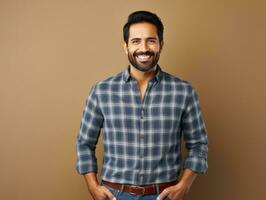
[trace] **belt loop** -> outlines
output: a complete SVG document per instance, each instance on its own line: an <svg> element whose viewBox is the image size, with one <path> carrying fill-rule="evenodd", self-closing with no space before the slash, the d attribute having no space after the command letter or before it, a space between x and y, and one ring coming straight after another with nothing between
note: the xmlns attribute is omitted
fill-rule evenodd
<svg viewBox="0 0 266 200"><path fill-rule="evenodd" d="M157 195L161 194L160 193L160 189L159 184L155 184L156 188Z"/></svg>
<svg viewBox="0 0 266 200"><path fill-rule="evenodd" d="M120 192L123 192L124 190L125 184L122 184L121 189L120 187Z"/></svg>

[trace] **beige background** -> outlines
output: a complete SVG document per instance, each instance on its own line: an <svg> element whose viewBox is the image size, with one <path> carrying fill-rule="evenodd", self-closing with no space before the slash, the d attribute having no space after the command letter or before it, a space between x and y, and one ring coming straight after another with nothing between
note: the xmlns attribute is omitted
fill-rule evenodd
<svg viewBox="0 0 266 200"><path fill-rule="evenodd" d="M248 200L252 199L261 200L266 198L266 133L265 129L266 109L265 75L266 57L266 22L265 5L263 1L211 0L194 1L190 0L163 1L141 0L128 1L122 0L105 1L99 0L95 1L75 0L70 1L0 0L0 169L0 200L77 200L88 199L88 194L82 176L78 176L75 170L75 142L86 97L92 84L120 72L128 64L122 48L122 27L129 13L136 10L143 9L158 13L165 25L165 44L160 63L164 70L191 82L198 92L210 139L209 172L196 180L186 200ZM97 153L101 158L101 148Z"/></svg>

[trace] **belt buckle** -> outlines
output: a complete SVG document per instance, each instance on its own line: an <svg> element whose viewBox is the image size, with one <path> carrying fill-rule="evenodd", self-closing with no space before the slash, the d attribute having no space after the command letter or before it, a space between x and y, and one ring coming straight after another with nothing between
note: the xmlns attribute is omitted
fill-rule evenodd
<svg viewBox="0 0 266 200"><path fill-rule="evenodd" d="M145 193L145 187L144 187L133 185L134 186L130 186L130 188L141 189L142 190L141 195L144 195ZM130 194L137 195L135 193L131 192L130 193Z"/></svg>

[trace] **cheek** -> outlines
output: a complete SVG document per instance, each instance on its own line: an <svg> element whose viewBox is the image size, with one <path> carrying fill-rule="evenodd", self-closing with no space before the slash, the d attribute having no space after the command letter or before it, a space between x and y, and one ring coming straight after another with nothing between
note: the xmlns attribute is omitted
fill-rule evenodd
<svg viewBox="0 0 266 200"><path fill-rule="evenodd" d="M128 48L128 52L131 54L135 53L137 50L137 48L136 48L130 47L132 48Z"/></svg>
<svg viewBox="0 0 266 200"><path fill-rule="evenodd" d="M156 52L160 52L161 50L160 46L157 45L153 47L153 50Z"/></svg>
<svg viewBox="0 0 266 200"><path fill-rule="evenodd" d="M158 48L156 52L158 54L160 54L162 49L160 48Z"/></svg>
<svg viewBox="0 0 266 200"><path fill-rule="evenodd" d="M132 56L134 56L134 54L138 51L134 49L135 50L132 49L128 51L128 54Z"/></svg>

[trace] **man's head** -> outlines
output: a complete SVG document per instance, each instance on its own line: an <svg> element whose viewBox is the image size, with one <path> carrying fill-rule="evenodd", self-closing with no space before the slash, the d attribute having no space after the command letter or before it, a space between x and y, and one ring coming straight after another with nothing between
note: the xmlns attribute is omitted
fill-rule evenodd
<svg viewBox="0 0 266 200"><path fill-rule="evenodd" d="M129 30L131 25L143 22L146 22L154 25L157 29L157 34L159 38L159 41L162 42L163 40L163 35L164 27L160 19L156 14L146 11L137 11L132 13L128 16L128 20L127 22L124 26L123 28L123 32L124 42L127 43L128 43L129 35Z"/></svg>
<svg viewBox="0 0 266 200"><path fill-rule="evenodd" d="M129 15L128 20L123 29L124 37L124 48L130 62L132 66L143 72L148 72L156 66L159 59L161 50L163 46L163 32L164 28L162 23L159 17L151 12L145 11L138 11Z"/></svg>

